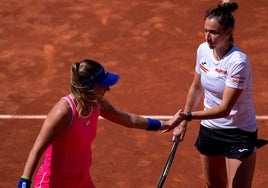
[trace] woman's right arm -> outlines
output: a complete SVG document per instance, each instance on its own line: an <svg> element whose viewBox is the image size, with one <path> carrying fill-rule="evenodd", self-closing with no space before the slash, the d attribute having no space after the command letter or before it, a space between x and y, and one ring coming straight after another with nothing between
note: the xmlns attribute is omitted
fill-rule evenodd
<svg viewBox="0 0 268 188"><path fill-rule="evenodd" d="M46 118L39 133L35 142L29 154L28 158L26 162L22 176L31 179L35 171L41 156L46 149L52 141L57 133L61 131L68 126L70 122L72 117L72 113L71 108L68 103L65 99L61 99L60 101L56 103L54 107L51 109Z"/></svg>
<svg viewBox="0 0 268 188"><path fill-rule="evenodd" d="M182 110L185 112L190 112L194 110L192 109L195 109L199 103L202 95L203 93L203 89L201 83L201 76L196 71L194 77L194 78L188 92L184 109ZM173 134L174 135L179 135L181 140L183 140L184 135L185 136L187 126L187 122L188 121L184 120L174 129Z"/></svg>
<svg viewBox="0 0 268 188"><path fill-rule="evenodd" d="M189 89L186 100L186 103L183 111L188 112L189 110L189 112L196 108L200 101L201 97L203 93L203 89L201 85L201 77L196 71L194 77L194 78L192 83Z"/></svg>

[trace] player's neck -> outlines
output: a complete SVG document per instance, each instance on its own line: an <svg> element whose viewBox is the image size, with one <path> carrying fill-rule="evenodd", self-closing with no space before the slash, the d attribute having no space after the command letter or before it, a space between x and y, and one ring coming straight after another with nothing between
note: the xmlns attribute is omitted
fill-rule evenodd
<svg viewBox="0 0 268 188"><path fill-rule="evenodd" d="M233 46L233 45L234 44L230 43L229 44L224 46L220 48L214 48L213 51L213 56L214 56L216 60L221 60L230 50Z"/></svg>

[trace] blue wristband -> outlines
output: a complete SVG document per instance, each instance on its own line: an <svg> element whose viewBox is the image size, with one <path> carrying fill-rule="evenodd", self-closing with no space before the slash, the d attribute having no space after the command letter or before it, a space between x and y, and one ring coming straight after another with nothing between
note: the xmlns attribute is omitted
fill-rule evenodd
<svg viewBox="0 0 268 188"><path fill-rule="evenodd" d="M31 181L32 180L21 177L18 183L17 188L30 188L31 182Z"/></svg>
<svg viewBox="0 0 268 188"><path fill-rule="evenodd" d="M146 130L150 130L155 131L159 130L159 129L161 126L161 121L159 120L148 118L147 119L148 121L148 125Z"/></svg>

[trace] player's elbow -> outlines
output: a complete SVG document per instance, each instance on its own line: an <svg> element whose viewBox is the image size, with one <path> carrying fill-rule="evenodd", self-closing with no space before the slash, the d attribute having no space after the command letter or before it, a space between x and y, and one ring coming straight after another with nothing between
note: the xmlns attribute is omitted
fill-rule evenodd
<svg viewBox="0 0 268 188"><path fill-rule="evenodd" d="M222 117L226 117L230 114L231 110L231 108L226 107L222 107L220 111L220 113Z"/></svg>

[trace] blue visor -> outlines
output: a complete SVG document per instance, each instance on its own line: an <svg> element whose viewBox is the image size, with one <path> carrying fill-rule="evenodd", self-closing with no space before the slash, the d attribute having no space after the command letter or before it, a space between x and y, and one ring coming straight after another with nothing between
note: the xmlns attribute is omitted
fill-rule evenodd
<svg viewBox="0 0 268 188"><path fill-rule="evenodd" d="M83 84L84 85L88 87L93 86L107 86L107 87L115 85L118 81L120 77L118 74L116 74L105 71L106 70L102 67L99 72L98 72L93 76L84 81Z"/></svg>

